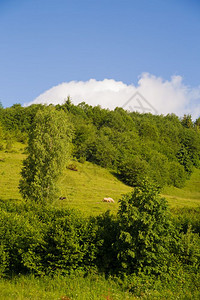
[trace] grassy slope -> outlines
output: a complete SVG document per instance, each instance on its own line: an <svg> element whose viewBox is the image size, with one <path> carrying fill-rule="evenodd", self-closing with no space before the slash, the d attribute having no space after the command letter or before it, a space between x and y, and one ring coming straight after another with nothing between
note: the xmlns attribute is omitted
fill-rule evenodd
<svg viewBox="0 0 200 300"><path fill-rule="evenodd" d="M173 187L165 187L163 191L163 195L168 201L171 207L181 207L185 206L190 207L195 207L200 205L200 170L198 169L194 169L194 172L189 180L186 181L186 184L184 188L180 189Z"/></svg>
<svg viewBox="0 0 200 300"><path fill-rule="evenodd" d="M89 215L93 214L94 215L101 213L109 209L113 212L117 212L118 208L118 201L122 195L132 190L131 188L120 181L107 170L91 163L86 162L83 164L76 162L71 162L76 164L78 171L74 171L67 169L65 169L63 174L59 181L60 195L66 197L65 201L57 199L52 205L63 207L67 207L79 209L85 214ZM18 185L20 177L20 172L22 165L22 160L25 159L26 155L22 154L24 146L16 143L11 152L0 151L0 199L5 200L13 199L23 201L18 190ZM105 197L112 197L115 201L115 203L105 203L101 201Z"/></svg>
<svg viewBox="0 0 200 300"><path fill-rule="evenodd" d="M118 201L122 195L132 190L130 187L121 182L107 170L93 164L87 162L83 164L76 162L72 162L77 165L78 171L73 171L68 169L64 170L63 176L59 179L60 195L67 198L64 200L56 200L53 205L58 206L75 208L79 209L84 213L88 215L92 214L95 215L110 209L112 212L116 212L118 208ZM22 200L18 190L18 184L20 177L20 172L22 165L22 161L26 156L22 154L24 147L22 144L16 143L11 152L0 151L0 199L7 200L11 199L16 200ZM167 187L163 190L163 194L167 199L171 207L180 207L187 206L194 207L200 205L200 170L195 170L191 178L183 189L179 189L172 187ZM112 197L115 201L115 203L105 203L101 201L105 197Z"/></svg>
<svg viewBox="0 0 200 300"><path fill-rule="evenodd" d="M8 300L12 299L15 300L29 299L40 300L70 300L74 299L79 300L89 300L87 299L96 300L111 299L115 300L136 299L131 293L125 291L113 280L105 280L102 275L97 275L93 274L90 276L84 278L80 274L76 274L76 276L74 275L62 277L63 276L55 276L55 278L48 277L38 278L30 275L28 276L24 276L16 277L11 280L0 279L0 295L1 299Z"/></svg>
<svg viewBox="0 0 200 300"><path fill-rule="evenodd" d="M109 209L114 212L116 212L118 208L118 201L123 195L132 190L132 188L124 184L120 181L107 170L100 167L91 163L86 162L83 164L75 162L79 171L74 171L66 169L59 183L60 187L61 195L66 197L66 200L58 200L58 205L67 206L79 209L84 212L95 214L98 214ZM114 199L116 203L106 203L101 201L105 197L110 197Z"/></svg>
<svg viewBox="0 0 200 300"><path fill-rule="evenodd" d="M23 153L25 146L20 143L15 143L11 151L6 153L5 151L0 151L0 199L6 200L11 199L18 200L22 200L21 196L18 190L18 186L20 177L20 173L22 166L22 161L25 157Z"/></svg>

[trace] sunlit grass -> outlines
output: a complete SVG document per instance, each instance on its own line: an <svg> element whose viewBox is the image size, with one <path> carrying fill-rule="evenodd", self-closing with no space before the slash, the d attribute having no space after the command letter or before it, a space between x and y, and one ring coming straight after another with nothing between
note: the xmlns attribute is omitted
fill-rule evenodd
<svg viewBox="0 0 200 300"><path fill-rule="evenodd" d="M53 204L54 206L61 207L68 207L78 209L87 215L97 215L109 209L111 212L116 213L119 207L118 202L122 195L130 192L132 188L124 184L116 177L107 170L89 162L82 164L75 161L71 162L77 166L77 171L73 171L66 168L63 173L59 181L59 185L60 191L58 195L67 198L63 200L56 199ZM14 200L22 201L18 188L20 177L20 173L22 165L22 161L27 156L23 153L25 145L16 142L10 152L0 151L0 199L5 200L13 199ZM173 187L165 187L161 194L168 200L170 207L196 207L200 205L200 170L195 169L190 179L186 183L184 188L180 189ZM101 201L105 197L110 197L114 199L116 203L106 203Z"/></svg>
<svg viewBox="0 0 200 300"><path fill-rule="evenodd" d="M123 195L132 190L132 188L124 184L120 181L107 170L88 162L86 162L83 164L75 162L77 167L78 171L74 171L67 169L65 170L63 175L59 182L61 194L62 196L66 197L66 200L59 200L57 205L71 207L79 209L83 212L91 214L98 214L109 209L113 212L117 212L118 208L118 201ZM110 197L114 199L115 203L106 203L101 201L105 197Z"/></svg>
<svg viewBox="0 0 200 300"><path fill-rule="evenodd" d="M163 191L163 195L168 201L171 207L181 207L185 206L190 207L195 207L200 206L200 170L198 169L194 169L194 172L189 180L187 180L184 188L180 189L173 187L165 187Z"/></svg>
<svg viewBox="0 0 200 300"><path fill-rule="evenodd" d="M81 274L77 274L64 277L60 276L56 276L53 278L49 277L37 278L31 275L27 276L22 276L16 277L11 280L7 280L3 279L0 280L0 298L6 300L20 300L24 299L45 300L70 300L74 299L81 300L95 300L106 299L110 300L131 299L136 299L132 294L123 290L114 280L106 280L103 276L99 275L91 274L93 275L84 278Z"/></svg>
<svg viewBox="0 0 200 300"><path fill-rule="evenodd" d="M56 199L53 204L54 206L61 207L68 207L78 209L86 215L97 215L109 209L114 213L116 213L118 209L118 201L122 195L132 190L132 188L124 184L108 171L94 164L87 162L83 164L76 162L71 162L77 166L78 171L73 171L66 168L58 183L60 192L59 195L67 198L63 200ZM22 166L22 160L26 158L26 155L21 153L24 151L23 144L20 149L20 144L16 144L14 149L10 152L0 151L0 199L5 200L13 199L22 201L22 198L19 192L18 187L20 178L20 173ZM115 203L106 203L101 201L105 197L110 197L114 199Z"/></svg>
<svg viewBox="0 0 200 300"><path fill-rule="evenodd" d="M18 200L22 200L22 198L19 192L18 187L19 182L20 178L20 173L22 166L22 162L25 157L26 157L23 153L25 147L23 144L19 143L15 143L12 148L12 149L8 151L4 150L5 151L0 151L0 199L5 200L13 199Z"/></svg>
<svg viewBox="0 0 200 300"><path fill-rule="evenodd" d="M85 277L82 273L76 272L74 274L63 276L56 275L52 278L47 276L41 277L36 277L32 275L23 276L23 275L16 276L11 279L0 279L0 299L7 300L57 300L55 299L62 300L112 300L157 299L165 299L169 300L180 299L188 299L199 300L200 295L199 274L195 277L190 278L190 274L181 274L180 278L176 273L173 279L171 276L170 280L159 281L159 278L154 280L149 277L144 278L137 276L133 277L131 281L122 284L121 280L116 278L110 278L106 279L103 275L96 273L92 273Z"/></svg>

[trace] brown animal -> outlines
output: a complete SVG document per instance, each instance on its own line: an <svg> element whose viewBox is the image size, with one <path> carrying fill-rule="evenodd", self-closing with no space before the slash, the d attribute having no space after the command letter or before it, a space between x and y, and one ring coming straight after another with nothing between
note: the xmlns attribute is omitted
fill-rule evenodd
<svg viewBox="0 0 200 300"><path fill-rule="evenodd" d="M103 198L102 202L103 200L103 202L114 203L115 202L112 198L108 197L109 198Z"/></svg>

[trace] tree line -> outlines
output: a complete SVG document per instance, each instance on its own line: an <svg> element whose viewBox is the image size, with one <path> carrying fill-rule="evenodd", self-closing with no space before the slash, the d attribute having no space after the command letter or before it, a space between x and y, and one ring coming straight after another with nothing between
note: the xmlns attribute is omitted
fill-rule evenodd
<svg viewBox="0 0 200 300"><path fill-rule="evenodd" d="M135 112L130 112L118 107L113 111L107 109L103 109L99 106L93 107L83 102L78 105L73 105L69 99L62 105L56 105L55 110L66 114L71 128L72 156L81 162L89 161L111 170L126 183L132 186L137 186L145 175L150 178L161 187L168 185L172 185L178 187L183 187L186 181L190 176L194 167L199 168L200 164L200 117L194 123L190 115L186 115L181 118L173 114L163 115L142 114ZM32 105L28 107L23 107L19 104L15 104L10 108L0 108L0 136L10 142L12 138L16 138L20 141L27 143L29 131L32 131L33 120L38 111L44 111L45 105ZM63 114L63 123L65 118Z"/></svg>

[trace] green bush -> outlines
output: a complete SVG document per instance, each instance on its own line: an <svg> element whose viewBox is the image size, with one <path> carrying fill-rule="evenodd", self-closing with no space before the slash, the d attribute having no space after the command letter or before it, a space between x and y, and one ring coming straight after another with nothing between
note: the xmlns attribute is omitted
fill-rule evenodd
<svg viewBox="0 0 200 300"><path fill-rule="evenodd" d="M146 179L131 193L124 196L120 201L120 207L116 217L107 212L97 217L84 218L76 211L68 209L57 209L49 205L44 206L34 203L16 204L12 202L0 201L0 276L23 273L33 273L37 275L53 274L58 273L64 274L71 273L75 270L87 272L97 269L108 276L113 275L124 278L129 275L142 276L161 276L166 279L172 277L173 272L177 271L198 274L200 258L199 217L198 211L174 212L173 219L170 214L165 199L159 196L159 188ZM190 221L192 215L194 220ZM179 214L178 218L175 213Z"/></svg>
<svg viewBox="0 0 200 300"><path fill-rule="evenodd" d="M198 234L192 232L192 230L191 226L189 226L186 233L184 234L183 232L181 235L180 246L180 250L179 254L180 260L183 264L189 265L198 269L200 265L200 238Z"/></svg>
<svg viewBox="0 0 200 300"><path fill-rule="evenodd" d="M57 211L57 212L48 227L45 238L47 245L45 252L44 263L46 267L46 273L53 273L59 270L63 273L69 272L78 268L86 269L92 266L93 262L96 257L96 246L93 240L96 234L95 235L96 227L91 226L90 222L82 218L73 212L71 211Z"/></svg>
<svg viewBox="0 0 200 300"><path fill-rule="evenodd" d="M120 231L117 245L118 249L118 258L122 272L129 274L141 271L147 273L159 274L167 271L167 266L170 259L170 253L176 243L176 237L177 233L171 219L165 199L159 196L159 190L155 185L150 183L148 180L144 180L141 185L135 188L133 192L123 197L120 201L120 206L118 214Z"/></svg>
<svg viewBox="0 0 200 300"><path fill-rule="evenodd" d="M147 162L138 156L136 155L133 156L129 158L125 159L124 159L120 162L118 167L118 171L120 174L120 178L126 183L131 186L137 186L143 179L146 173L146 176L149 172L149 167Z"/></svg>
<svg viewBox="0 0 200 300"><path fill-rule="evenodd" d="M170 162L169 165L169 184L174 186L178 188L182 188L184 186L186 179L186 173L183 166L177 162Z"/></svg>
<svg viewBox="0 0 200 300"><path fill-rule="evenodd" d="M96 239L97 225L95 219L85 219L75 212L71 210L55 209L48 206L45 207L41 205L28 204L17 206L0 202L0 259L1 263L0 274L22 273L33 272L38 275L45 274L51 274L60 271L63 273L69 272L75 269L80 268L87 270L95 266L98 241Z"/></svg>
<svg viewBox="0 0 200 300"><path fill-rule="evenodd" d="M103 272L107 275L112 274L116 274L119 269L119 264L117 258L117 251L116 244L119 234L119 230L118 221L116 217L110 214L110 211L107 211L107 212L101 215L96 218L97 225L96 244L98 249L96 263L99 270L99 271Z"/></svg>
<svg viewBox="0 0 200 300"><path fill-rule="evenodd" d="M43 228L41 225L33 216L28 218L26 216L13 212L8 212L1 209L0 214L0 229L1 251L1 264L4 268L1 268L1 272L12 273L22 273L37 269L37 273L39 273L39 266L41 263L41 258L40 254L37 250L44 244L43 235Z"/></svg>

